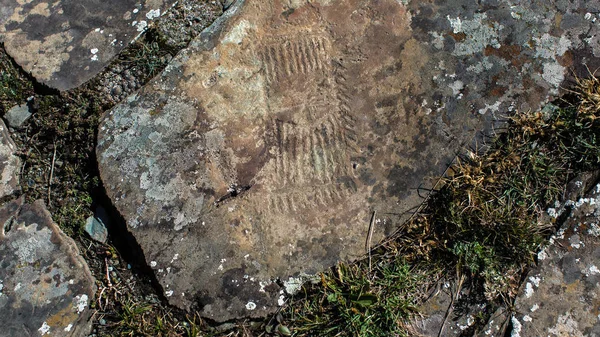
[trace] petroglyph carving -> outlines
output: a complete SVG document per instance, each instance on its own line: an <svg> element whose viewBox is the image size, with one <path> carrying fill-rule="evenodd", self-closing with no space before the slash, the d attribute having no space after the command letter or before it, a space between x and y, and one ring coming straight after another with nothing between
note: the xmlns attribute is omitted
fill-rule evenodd
<svg viewBox="0 0 600 337"><path fill-rule="evenodd" d="M341 199L347 191L338 181L340 177L347 176L349 172L348 140L347 133L352 129L351 120L344 117L348 109L342 100L344 80L343 76L336 76L331 63L330 52L330 44L327 38L320 36L310 36L292 40L282 37L270 39L275 41L264 46L259 52L263 65L264 74L267 80L267 102L271 117L265 136L272 149L273 157L267 165L268 171L261 179L270 186L270 209L279 212L295 211L312 206L326 206Z"/></svg>

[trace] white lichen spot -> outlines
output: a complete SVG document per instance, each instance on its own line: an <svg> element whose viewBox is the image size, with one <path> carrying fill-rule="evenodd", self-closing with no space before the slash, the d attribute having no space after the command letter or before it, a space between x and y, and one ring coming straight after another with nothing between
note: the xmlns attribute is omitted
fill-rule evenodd
<svg viewBox="0 0 600 337"><path fill-rule="evenodd" d="M150 264L151 267L153 268L157 266L157 262L155 261L151 261Z"/></svg>
<svg viewBox="0 0 600 337"><path fill-rule="evenodd" d="M589 20L591 20L593 16L592 13L588 12L584 15L584 19Z"/></svg>
<svg viewBox="0 0 600 337"><path fill-rule="evenodd" d="M499 110L501 102L499 101L492 105L486 104L486 106L478 111L480 113L478 114L484 115L487 111L496 112Z"/></svg>
<svg viewBox="0 0 600 337"><path fill-rule="evenodd" d="M600 236L600 227L595 223L590 223L588 226L588 234L589 234L596 237Z"/></svg>
<svg viewBox="0 0 600 337"><path fill-rule="evenodd" d="M530 311L533 312L534 312L539 309L539 305L538 304L534 304L531 308Z"/></svg>
<svg viewBox="0 0 600 337"><path fill-rule="evenodd" d="M146 21L143 20L139 22L135 25L137 27L137 31L139 32L143 32L146 28L148 25Z"/></svg>
<svg viewBox="0 0 600 337"><path fill-rule="evenodd" d="M137 8L133 9L132 13L133 12L135 14L139 12L139 10L140 9Z"/></svg>
<svg viewBox="0 0 600 337"><path fill-rule="evenodd" d="M557 218L559 214L557 212L555 208L548 208L547 210L547 214L551 217L556 219Z"/></svg>
<svg viewBox="0 0 600 337"><path fill-rule="evenodd" d="M534 286L535 284L535 287L539 287L539 282L540 284L541 279L542 278L538 277L531 276L530 278L529 276L529 280L533 283Z"/></svg>
<svg viewBox="0 0 600 337"><path fill-rule="evenodd" d="M245 305L247 306L245 306L247 310L252 310L256 309L257 306L254 302L250 301Z"/></svg>
<svg viewBox="0 0 600 337"><path fill-rule="evenodd" d="M97 61L98 59L98 55L93 55L91 58L92 61Z"/></svg>
<svg viewBox="0 0 600 337"><path fill-rule="evenodd" d="M38 330L42 336L46 334L49 334L50 328L50 326L46 323L48 322L43 322L42 326L38 329Z"/></svg>
<svg viewBox="0 0 600 337"><path fill-rule="evenodd" d="M512 325L513 325L513 329L511 333L511 337L520 337L520 331L521 333L522 326L518 319L517 318L513 316L511 319Z"/></svg>
<svg viewBox="0 0 600 337"><path fill-rule="evenodd" d="M236 26L232 28L225 38L222 40L222 44L227 44L231 43L236 44L240 44L243 40L248 34L248 30L257 28L247 20L241 20Z"/></svg>
<svg viewBox="0 0 600 337"><path fill-rule="evenodd" d="M578 326L578 321L573 318L570 312L566 312L565 314L558 317L556 325L552 328L548 328L548 332L552 335L561 336L584 337Z"/></svg>
<svg viewBox="0 0 600 337"><path fill-rule="evenodd" d="M596 275L600 274L600 270L597 266L593 265L592 265L586 270L585 274L588 278L591 275Z"/></svg>
<svg viewBox="0 0 600 337"><path fill-rule="evenodd" d="M93 54L95 54L100 50L97 48L93 48L89 51Z"/></svg>
<svg viewBox="0 0 600 337"><path fill-rule="evenodd" d="M532 284L529 282L526 284L525 293L526 298L530 298L533 295L534 291Z"/></svg>
<svg viewBox="0 0 600 337"><path fill-rule="evenodd" d="M526 322L531 322L532 320L532 318L528 315L526 315L523 317L523 321Z"/></svg>
<svg viewBox="0 0 600 337"><path fill-rule="evenodd" d="M179 258L179 254L177 253L175 254L174 255L171 261L169 262L172 263L178 259Z"/></svg>
<svg viewBox="0 0 600 337"><path fill-rule="evenodd" d="M75 297L76 301L76 305L77 313L79 314L85 310L85 309L88 305L88 297L86 294L82 294Z"/></svg>
<svg viewBox="0 0 600 337"><path fill-rule="evenodd" d="M64 328L64 331L69 332L70 332L73 326L73 324L69 324L68 326Z"/></svg>
<svg viewBox="0 0 600 337"><path fill-rule="evenodd" d="M453 93L454 96L458 96L463 88L464 88L464 84L462 81L458 80L450 84L449 87L452 89Z"/></svg>
<svg viewBox="0 0 600 337"><path fill-rule="evenodd" d="M451 27L453 28L453 32L456 34L462 32L462 22L460 18L461 17L456 17L455 19L451 18L448 14L447 18L450 23Z"/></svg>
<svg viewBox="0 0 600 337"><path fill-rule="evenodd" d="M259 292L265 292L265 288L269 283L261 281L259 281L259 285L260 287Z"/></svg>
<svg viewBox="0 0 600 337"><path fill-rule="evenodd" d="M223 271L224 269L224 268L223 264L220 264L217 269L220 271Z"/></svg>
<svg viewBox="0 0 600 337"><path fill-rule="evenodd" d="M167 297L171 297L173 294L174 293L173 290L169 290L165 292L165 296Z"/></svg>
<svg viewBox="0 0 600 337"><path fill-rule="evenodd" d="M291 295L293 295L297 293L301 288L303 283L303 278L299 277L299 278L290 277L287 281L284 281L284 287L287 293Z"/></svg>
<svg viewBox="0 0 600 337"><path fill-rule="evenodd" d="M22 285L21 283L17 283L14 288L14 291L18 291L22 286Z"/></svg>
<svg viewBox="0 0 600 337"><path fill-rule="evenodd" d="M156 10L151 10L146 14L146 18L150 20L151 20L160 16L160 9L154 9Z"/></svg>
<svg viewBox="0 0 600 337"><path fill-rule="evenodd" d="M280 295L278 299L278 304L279 306L283 306L285 302L285 297L284 295Z"/></svg>
<svg viewBox="0 0 600 337"><path fill-rule="evenodd" d="M439 32L432 31L434 32L429 32L433 39L432 38L432 43L435 48L440 49L440 50L444 48L444 37L443 35L438 33Z"/></svg>
<svg viewBox="0 0 600 337"><path fill-rule="evenodd" d="M514 19L519 20L522 18L522 14L515 12L511 12L511 15Z"/></svg>
<svg viewBox="0 0 600 337"><path fill-rule="evenodd" d="M557 89L564 80L564 70L566 69L557 62L552 62L544 64L543 69L542 78L547 82L551 84Z"/></svg>
<svg viewBox="0 0 600 337"><path fill-rule="evenodd" d="M486 13L476 13L471 20L462 20L458 17L454 19L447 15L447 17L455 34L462 33L466 35L465 39L461 42L457 42L453 54L457 56L462 56L471 55L474 53L482 51L488 46L496 48L500 47L499 37L498 32L504 28L501 24L488 20Z"/></svg>

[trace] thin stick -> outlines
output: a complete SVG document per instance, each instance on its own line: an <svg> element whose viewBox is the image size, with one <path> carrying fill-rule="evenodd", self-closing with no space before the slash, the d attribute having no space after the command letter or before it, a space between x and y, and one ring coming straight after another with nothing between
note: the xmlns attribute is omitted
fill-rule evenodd
<svg viewBox="0 0 600 337"><path fill-rule="evenodd" d="M56 146L56 140L54 140L54 148L52 162L51 167L51 171L48 186L48 197L47 195L48 201L48 206L51 206L51 187L53 176L55 164L56 154L57 151Z"/></svg>
<svg viewBox="0 0 600 337"><path fill-rule="evenodd" d="M376 211L373 211L368 231L368 234L365 245L365 249L367 250L369 259L369 273L371 273L372 265L371 246L371 242L374 229L375 221Z"/></svg>
<svg viewBox="0 0 600 337"><path fill-rule="evenodd" d="M449 306L447 310L439 330L438 337L440 337L443 335L443 331L449 317L453 311L455 300L458 300L462 286L465 280L465 278L463 274L461 274L458 278L456 285L456 290L455 294L451 294L451 301Z"/></svg>
<svg viewBox="0 0 600 337"><path fill-rule="evenodd" d="M104 258L106 274L106 278L109 289L110 288L112 287L112 283L110 279L109 269L108 262L107 258Z"/></svg>

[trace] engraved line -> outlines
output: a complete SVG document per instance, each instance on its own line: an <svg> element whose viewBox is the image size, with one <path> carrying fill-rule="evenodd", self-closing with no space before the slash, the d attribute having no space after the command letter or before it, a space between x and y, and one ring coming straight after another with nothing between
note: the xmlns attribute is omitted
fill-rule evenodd
<svg viewBox="0 0 600 337"><path fill-rule="evenodd" d="M271 61L271 66L273 69L273 80L278 80L280 76L280 70L278 66L281 62L280 61L279 54L277 53L277 49L275 46L271 46L270 48L269 46L269 58Z"/></svg>
<svg viewBox="0 0 600 337"><path fill-rule="evenodd" d="M282 73L285 68L285 73L289 76L291 75L290 62L287 53L287 49L285 45L281 45L277 48L281 56L281 61L280 65L282 68Z"/></svg>
<svg viewBox="0 0 600 337"><path fill-rule="evenodd" d="M315 66L316 62L314 58L314 54L312 52L312 48L309 42L309 40L305 40L301 42L308 62L307 71L311 71L315 69Z"/></svg>
<svg viewBox="0 0 600 337"><path fill-rule="evenodd" d="M310 44L311 42L312 48L310 49L314 52L317 66L318 69L323 69L323 67L320 52L319 54L319 49L318 44L316 39L311 39Z"/></svg>
<svg viewBox="0 0 600 337"><path fill-rule="evenodd" d="M291 63L292 69L292 73L296 74L299 72L298 57L298 56L295 50L297 43L294 43L288 42L287 47L286 49L290 56Z"/></svg>
<svg viewBox="0 0 600 337"><path fill-rule="evenodd" d="M281 156L283 167L281 175L283 184L287 186L289 179L289 173L290 169L289 164L289 153L288 149L289 143L289 124L281 122L281 127L282 131L282 135Z"/></svg>
<svg viewBox="0 0 600 337"><path fill-rule="evenodd" d="M298 57L298 64L300 72L304 74L306 73L306 61L305 56L302 50L302 44L299 40L299 42L295 43L296 53Z"/></svg>

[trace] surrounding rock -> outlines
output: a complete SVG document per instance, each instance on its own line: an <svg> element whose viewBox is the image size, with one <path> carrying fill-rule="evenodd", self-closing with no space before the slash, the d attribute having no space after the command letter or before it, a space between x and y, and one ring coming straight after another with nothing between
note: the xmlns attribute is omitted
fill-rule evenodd
<svg viewBox="0 0 600 337"><path fill-rule="evenodd" d="M363 255L371 218L375 211L373 243L390 233L421 201L419 187L431 187L430 178L440 176L459 149L477 139L478 132L492 133L496 120L510 111L535 109L559 93L559 88L573 66L574 72L599 66L598 1L445 1L349 0L281 1L237 1L224 15L172 61L165 71L137 93L107 113L101 125L97 150L101 176L110 196L140 244L170 303L183 308L197 307L203 315L219 321L242 316L261 316L276 309L281 290L271 280L320 271L340 260L350 260Z"/></svg>
<svg viewBox="0 0 600 337"><path fill-rule="evenodd" d="M511 319L513 337L562 336L600 336L600 313L599 308L600 290L598 286L600 279L600 184L586 197L566 202L565 206L573 208L572 213L556 235L550 241L550 245L538 253L538 266L530 271L515 304L516 313ZM549 213L555 215L559 213L553 209Z"/></svg>
<svg viewBox="0 0 600 337"><path fill-rule="evenodd" d="M22 105L18 105L14 107L7 111L4 117L8 124L12 128L18 128L32 115L27 104Z"/></svg>
<svg viewBox="0 0 600 337"><path fill-rule="evenodd" d="M487 306L483 298L479 299L475 296L471 296L468 289L463 287L453 303L452 296L456 296L456 281L447 281L432 290L432 294L418 309L419 314L410 324L412 335L427 337L431 336L458 337L470 336L503 337L508 315L504 309L500 308L493 312L486 324L482 326L481 319L486 316Z"/></svg>
<svg viewBox="0 0 600 337"><path fill-rule="evenodd" d="M20 159L15 155L16 147L15 143L12 140L6 126L2 120L0 120L0 168L1 172L0 183L0 198L8 196L12 194L19 189L19 181Z"/></svg>
<svg viewBox="0 0 600 337"><path fill-rule="evenodd" d="M38 201L30 205L23 205L23 198L9 203L0 208L0 223L3 227L0 233L0 328L0 337L27 336L82 336L89 332L91 326L89 304L95 293L94 280L90 273L73 240L64 235L52 220L42 201Z"/></svg>
<svg viewBox="0 0 600 337"><path fill-rule="evenodd" d="M91 216L86 219L85 227L84 225L84 230L89 234L91 238L99 242L106 243L108 236L108 232L106 227L102 221L98 219L93 216Z"/></svg>
<svg viewBox="0 0 600 337"><path fill-rule="evenodd" d="M3 42L7 52L24 70L30 73L39 81L51 87L61 90L66 90L76 87L90 79L104 68L114 56L145 30L150 22L161 15L176 0L123 0L117 1L65 0L56 1L42 0L0 0L0 42Z"/></svg>

